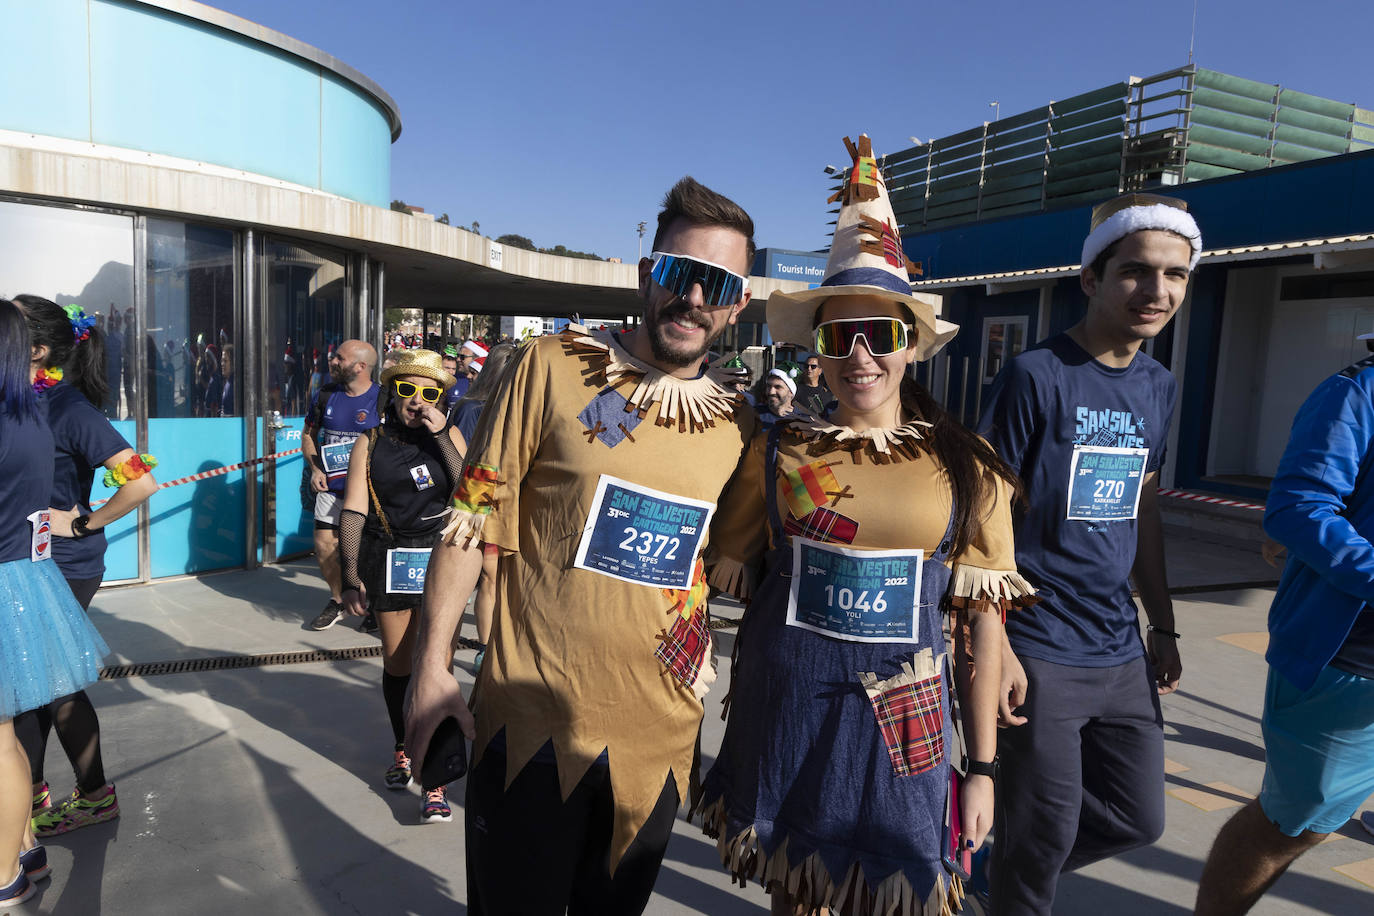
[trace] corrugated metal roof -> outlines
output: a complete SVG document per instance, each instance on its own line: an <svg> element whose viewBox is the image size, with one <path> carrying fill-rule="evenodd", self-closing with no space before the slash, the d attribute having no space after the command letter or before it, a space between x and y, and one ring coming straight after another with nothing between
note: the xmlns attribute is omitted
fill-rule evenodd
<svg viewBox="0 0 1374 916"><path fill-rule="evenodd" d="M1297 254L1356 250L1374 247L1374 233L1338 237L1313 239L1203 251L1200 264L1210 264L1262 259ZM980 284L1006 284L1026 281L1049 280L1078 275L1082 265L1068 265L913 282L913 289L920 291L934 291Z"/></svg>

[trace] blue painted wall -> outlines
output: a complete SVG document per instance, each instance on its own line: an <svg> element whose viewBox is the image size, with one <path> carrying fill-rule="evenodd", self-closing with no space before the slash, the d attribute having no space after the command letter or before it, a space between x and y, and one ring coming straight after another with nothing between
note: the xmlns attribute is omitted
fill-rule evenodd
<svg viewBox="0 0 1374 916"><path fill-rule="evenodd" d="M151 576L162 577L244 566L246 555L246 488L243 469L159 491L149 501L152 523L150 527ZM149 419L149 451L159 459L158 475L163 482L233 464L243 461L246 421L241 418L198 418L190 419Z"/></svg>
<svg viewBox="0 0 1374 916"><path fill-rule="evenodd" d="M40 3L9 2L0 7L0 33L4 33L11 72L31 74L22 91L0 93L0 128L93 142L207 162L277 178L385 208L390 202L390 126L380 106L359 88L315 64L272 47L171 12L116 0L46 0Z"/></svg>
<svg viewBox="0 0 1374 916"><path fill-rule="evenodd" d="M138 578L137 531L138 512L134 511L104 528L107 540L104 580L109 581ZM107 500L114 494L115 490L104 485L102 472L98 471L94 479L90 498L91 502ZM112 421L112 425L116 432L131 444L137 441L136 425L134 421ZM155 477L164 474L163 469L159 468L154 471Z"/></svg>

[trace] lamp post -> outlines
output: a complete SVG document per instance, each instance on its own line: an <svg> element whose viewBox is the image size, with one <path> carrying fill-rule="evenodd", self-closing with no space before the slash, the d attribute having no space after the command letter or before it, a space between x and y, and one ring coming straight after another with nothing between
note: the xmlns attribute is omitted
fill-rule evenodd
<svg viewBox="0 0 1374 916"><path fill-rule="evenodd" d="M639 241L639 252L637 261L642 259L642 244L646 229L646 221L640 221L637 226L637 230Z"/></svg>
<svg viewBox="0 0 1374 916"><path fill-rule="evenodd" d="M989 107L994 108L994 121L999 120L1000 118L1000 101L994 100L988 103Z"/></svg>

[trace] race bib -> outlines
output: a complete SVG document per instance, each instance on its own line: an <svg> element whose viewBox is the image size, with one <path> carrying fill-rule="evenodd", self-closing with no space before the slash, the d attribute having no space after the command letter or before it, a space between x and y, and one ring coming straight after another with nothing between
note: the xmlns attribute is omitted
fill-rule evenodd
<svg viewBox="0 0 1374 916"><path fill-rule="evenodd" d="M1137 518L1139 496L1150 449L1094 446L1075 446L1071 463L1066 518L1070 520L1127 520Z"/></svg>
<svg viewBox="0 0 1374 916"><path fill-rule="evenodd" d="M334 475L346 472L348 468L353 447L353 441L328 444L321 447L320 451L322 463L327 474Z"/></svg>
<svg viewBox="0 0 1374 916"><path fill-rule="evenodd" d="M919 641L919 599L924 553L919 550L866 550L840 547L802 538L793 538L793 563L786 624L843 640L859 642L900 642L915 643Z"/></svg>
<svg viewBox="0 0 1374 916"><path fill-rule="evenodd" d="M690 589L694 562L715 507L712 503L662 492L608 476L601 475L573 566L629 582L659 588Z"/></svg>
<svg viewBox="0 0 1374 916"><path fill-rule="evenodd" d="M31 525L32 532L31 547L31 560L35 562L49 559L51 555L51 541L52 535L49 510L43 509L30 514L27 518Z"/></svg>
<svg viewBox="0 0 1374 916"><path fill-rule="evenodd" d="M387 551L387 594L421 594L424 590L426 571L431 551L430 548L392 548Z"/></svg>

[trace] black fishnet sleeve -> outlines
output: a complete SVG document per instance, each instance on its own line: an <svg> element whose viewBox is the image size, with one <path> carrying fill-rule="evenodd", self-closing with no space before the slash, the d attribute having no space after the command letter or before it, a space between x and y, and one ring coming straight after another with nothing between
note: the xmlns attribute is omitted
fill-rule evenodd
<svg viewBox="0 0 1374 916"><path fill-rule="evenodd" d="M343 509L340 515L339 544L341 563L342 581L345 589L361 589L362 584L358 572L358 560L365 516L355 510Z"/></svg>
<svg viewBox="0 0 1374 916"><path fill-rule="evenodd" d="M464 457L459 452L448 432L448 428L446 427L433 435L441 458L452 487L456 487L461 478Z"/></svg>

